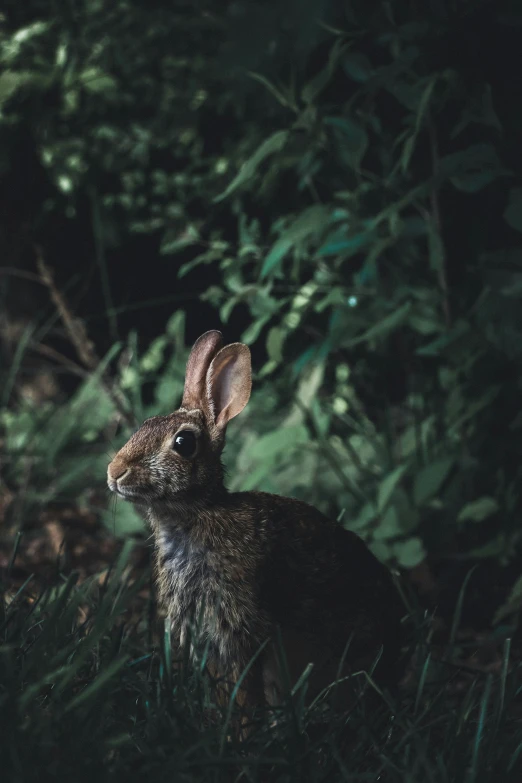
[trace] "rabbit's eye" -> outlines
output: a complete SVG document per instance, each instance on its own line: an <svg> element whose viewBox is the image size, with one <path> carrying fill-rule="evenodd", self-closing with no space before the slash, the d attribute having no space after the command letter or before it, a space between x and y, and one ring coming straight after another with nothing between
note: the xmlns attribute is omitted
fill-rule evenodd
<svg viewBox="0 0 522 783"><path fill-rule="evenodd" d="M191 431L180 431L175 437L173 445L174 450L183 457L188 458L192 457L195 453L197 443L195 434Z"/></svg>

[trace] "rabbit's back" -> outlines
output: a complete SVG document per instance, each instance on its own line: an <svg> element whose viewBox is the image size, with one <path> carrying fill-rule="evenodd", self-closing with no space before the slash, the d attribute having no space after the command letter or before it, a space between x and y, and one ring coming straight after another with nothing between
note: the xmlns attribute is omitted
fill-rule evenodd
<svg viewBox="0 0 522 783"><path fill-rule="evenodd" d="M331 649L334 656L342 655L348 643L351 659L360 661L377 654L383 648L379 670L382 679L393 678L400 651L403 633L401 621L404 607L389 571L371 552L363 541L354 533L343 528L306 503L292 499L260 493L250 493L249 503L257 507L257 513L268 519L269 551L259 571L259 601L272 621L293 634L303 634L319 639Z"/></svg>

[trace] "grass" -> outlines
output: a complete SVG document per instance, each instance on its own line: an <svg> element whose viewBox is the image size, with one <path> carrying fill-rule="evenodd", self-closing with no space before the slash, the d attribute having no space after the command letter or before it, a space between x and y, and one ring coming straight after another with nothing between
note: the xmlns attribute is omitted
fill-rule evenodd
<svg viewBox="0 0 522 783"><path fill-rule="evenodd" d="M179 670L172 666L169 635L162 632L147 600L140 597L150 577L146 571L140 574L128 566L132 542L126 543L109 574L77 582L75 573L34 595L30 579L13 595L4 579L0 621L0 753L4 781L124 779L170 781L363 781L454 783L520 782L522 767L522 710L518 704L522 680L520 663L509 661L509 642L505 643L503 664L499 673L464 675L457 666L434 661L426 641L420 638L410 685L398 694L382 694L361 703L354 711L331 722L320 739L313 732L314 714L306 711L298 699L296 709L282 708L276 729L263 714L245 743L230 738L226 723L231 710L213 710L213 684L201 668Z"/></svg>

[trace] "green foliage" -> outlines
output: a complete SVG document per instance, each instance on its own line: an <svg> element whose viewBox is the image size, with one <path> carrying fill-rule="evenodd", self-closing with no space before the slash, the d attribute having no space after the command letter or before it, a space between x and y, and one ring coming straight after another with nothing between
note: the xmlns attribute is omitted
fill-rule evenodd
<svg viewBox="0 0 522 783"><path fill-rule="evenodd" d="M475 556L498 536L488 523L493 515L504 520L504 557L509 557L518 538L515 519L520 502L518 460L494 462L488 434L496 428L509 453L516 453L517 402L497 381L495 372L520 378L519 319L506 300L518 299L519 249L508 228L518 230L519 174L505 157L512 130L509 117L498 110L495 87L478 75L470 89L465 72L448 65L433 70L431 55L451 31L453 4L448 3L448 20L426 11L423 23L408 20L398 2L395 9L373 14L354 4L345 24L332 26L314 57L314 72L306 65L284 87L257 76L284 111L278 113L279 125L260 143L252 137L251 153L219 198L235 196L229 207L240 219L235 241L213 232L211 263L220 266L223 283L208 293L225 323L238 303L248 306L253 321L246 337L252 342L264 339L268 360L259 373L274 392L273 418L264 418L274 430L246 448L250 487L267 478L271 460L276 458L277 472L269 487L292 492L343 514L343 522L373 542L381 557L412 565L424 557L423 541L441 555L460 529L460 550ZM310 365L325 370L322 386L304 418L309 442L289 429L286 450L277 427L286 426L285 411L292 402L292 378L300 377ZM459 213L473 212L476 204L491 204L498 223L506 226L487 238L476 225L460 225ZM451 268L461 264L452 246L457 243L470 255L459 283ZM350 369L349 381L338 382L332 370L337 363ZM274 220L261 232L258 215L267 208ZM277 198L282 181L294 187L285 203ZM459 525L469 519L484 525L477 548L477 529ZM266 470L256 464L262 448L266 450ZM373 41L370 47L357 40L362 30ZM469 4L464 12L472 23L474 10ZM463 235L467 230L475 233L470 242ZM207 250L200 263L210 263Z"/></svg>
<svg viewBox="0 0 522 783"><path fill-rule="evenodd" d="M383 560L411 568L427 557L496 558L505 563L520 551L521 484L519 390L522 380L520 165L516 153L522 120L489 56L472 68L461 45L469 28L486 52L492 32L509 35L519 22L511 3L457 3L447 0L418 9L398 0L377 7L358 2L242 4L178 3L174 10L161 4L86 2L49 20L39 4L30 1L4 21L1 33L0 128L8 151L22 129L28 129L50 182L38 221L55 212L72 216L89 204L99 261L136 232L152 236L180 277L211 271L214 283L200 294L225 327L247 311L250 321L240 338L253 346L259 359L253 402L230 431L226 459L232 489L260 488L308 499L364 537ZM9 481L20 489L31 473L27 502L41 504L103 481L106 459L101 449L119 413L96 377L61 406L4 408ZM186 349L181 311L146 349L131 334L124 352L133 358L109 367L137 420L172 408L180 398ZM32 337L28 331L4 380L4 404L10 399L19 361ZM118 512L117 530L136 527L128 512Z"/></svg>

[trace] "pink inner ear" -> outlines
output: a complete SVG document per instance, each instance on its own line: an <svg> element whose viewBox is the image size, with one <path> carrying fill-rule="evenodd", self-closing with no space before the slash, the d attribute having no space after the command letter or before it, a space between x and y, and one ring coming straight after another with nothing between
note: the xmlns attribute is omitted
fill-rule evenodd
<svg viewBox="0 0 522 783"><path fill-rule="evenodd" d="M239 344L233 344L221 349L214 358L209 369L208 380L208 389L209 405L214 415L214 420L218 426L225 426L229 420L241 412L247 403L250 395L251 381L250 352L246 345Z"/></svg>
<svg viewBox="0 0 522 783"><path fill-rule="evenodd" d="M230 402L234 394L234 356L228 356L220 368L219 375L219 381L215 386L213 398L215 406L216 419L221 414Z"/></svg>

